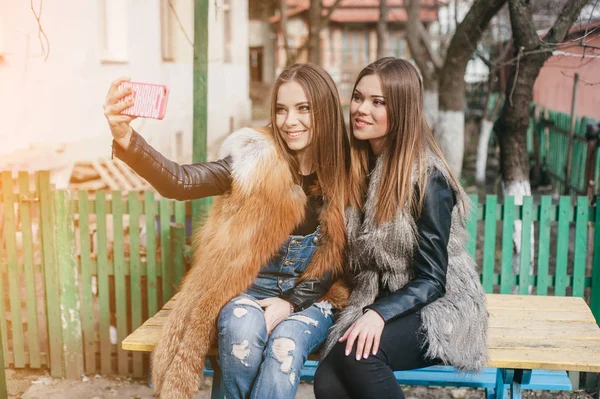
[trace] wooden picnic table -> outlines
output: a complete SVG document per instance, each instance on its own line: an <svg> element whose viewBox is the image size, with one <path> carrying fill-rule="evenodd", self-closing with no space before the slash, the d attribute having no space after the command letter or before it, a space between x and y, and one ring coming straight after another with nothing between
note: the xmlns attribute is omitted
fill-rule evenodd
<svg viewBox="0 0 600 399"><path fill-rule="evenodd" d="M498 368L497 386L510 383L513 396L520 397L521 384L529 383L532 369L558 370L588 372L600 372L600 329L589 307L582 298L576 297L542 296L487 294L487 306L490 317L488 330L489 358L488 367ZM159 338L165 321L177 299L174 297L153 317L148 320L122 342L122 349L136 351L152 351ZM214 349L209 357L217 356Z"/></svg>

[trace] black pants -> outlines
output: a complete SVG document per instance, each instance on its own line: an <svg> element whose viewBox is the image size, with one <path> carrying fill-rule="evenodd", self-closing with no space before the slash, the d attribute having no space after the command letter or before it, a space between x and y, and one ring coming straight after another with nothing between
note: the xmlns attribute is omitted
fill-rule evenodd
<svg viewBox="0 0 600 399"><path fill-rule="evenodd" d="M416 369L440 363L436 360L425 359L423 344L425 339L421 329L421 320L418 312L391 321L386 324L382 333L378 355L370 355L368 359L357 361L355 357L356 342L352 351L348 356L344 354L346 342L338 343L320 364L316 372L314 383L315 394L317 399L335 399L342 398L364 399L405 398L392 371Z"/></svg>

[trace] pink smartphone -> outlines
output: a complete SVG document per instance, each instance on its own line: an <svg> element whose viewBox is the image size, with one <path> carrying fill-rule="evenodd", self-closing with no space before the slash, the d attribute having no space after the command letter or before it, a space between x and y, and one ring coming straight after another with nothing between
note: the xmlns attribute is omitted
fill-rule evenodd
<svg viewBox="0 0 600 399"><path fill-rule="evenodd" d="M134 99L134 105L121 112L122 114L139 117L157 119L162 120L165 114L169 90L166 85L162 85L138 82L132 82L128 81L121 84L119 88L125 88L132 87L135 91L122 99L125 100L132 98Z"/></svg>

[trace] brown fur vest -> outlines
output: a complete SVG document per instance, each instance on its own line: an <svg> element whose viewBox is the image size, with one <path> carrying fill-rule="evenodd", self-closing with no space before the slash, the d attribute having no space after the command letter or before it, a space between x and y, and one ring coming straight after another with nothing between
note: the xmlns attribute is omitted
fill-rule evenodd
<svg viewBox="0 0 600 399"><path fill-rule="evenodd" d="M210 347L216 344L217 331L216 322L221 308L230 300L248 289L257 276L261 267L267 263L305 216L306 196L300 186L295 184L289 166L277 149L271 132L246 128L234 133L226 139L221 150L221 157L232 155L232 190L215 200L205 225L194 236L195 253L194 264L182 283L175 306L167 320L160 339L152 355L152 378L156 395L166 399L194 398L200 384L206 355ZM325 201L320 214L321 240L303 277L319 277L329 270L341 274L346 239L345 234L343 209L336 209ZM347 296L346 291L338 281L325 297L335 306L340 307Z"/></svg>

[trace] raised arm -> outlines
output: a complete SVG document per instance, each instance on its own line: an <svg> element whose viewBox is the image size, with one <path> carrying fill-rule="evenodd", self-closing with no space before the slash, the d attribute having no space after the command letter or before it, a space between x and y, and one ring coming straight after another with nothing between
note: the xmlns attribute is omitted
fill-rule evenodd
<svg viewBox="0 0 600 399"><path fill-rule="evenodd" d="M113 155L127 163L132 169L151 184L163 197L176 199L182 201L224 194L230 190L231 186L230 157L225 158L218 161L185 165L181 165L166 158L143 139L135 130L132 135L127 149L123 149L117 142L113 140Z"/></svg>
<svg viewBox="0 0 600 399"><path fill-rule="evenodd" d="M215 162L210 162L188 165L180 165L166 158L151 146L137 133L133 130L129 123L136 117L121 114L121 112L132 105L134 101L124 99L132 92L131 88L118 89L122 83L131 80L127 77L121 77L112 82L104 102L104 114L108 122L113 138L113 155L124 161L135 171L149 182L162 196L179 200L189 200L223 194L230 190L231 184L230 159L226 158Z"/></svg>

